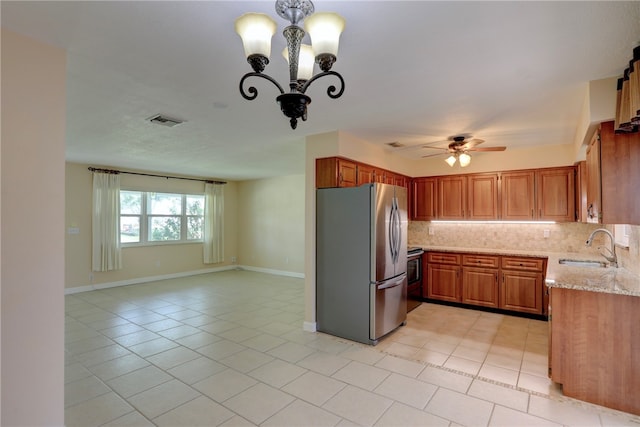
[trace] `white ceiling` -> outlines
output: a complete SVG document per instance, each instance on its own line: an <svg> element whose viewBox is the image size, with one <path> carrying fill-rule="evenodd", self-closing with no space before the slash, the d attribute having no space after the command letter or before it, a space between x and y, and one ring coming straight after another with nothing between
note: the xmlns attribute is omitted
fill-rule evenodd
<svg viewBox="0 0 640 427"><path fill-rule="evenodd" d="M306 93L312 98L307 120L293 130L275 102L277 89L263 79L252 79L260 94L255 101L243 100L238 90L239 79L251 69L245 61L241 41L233 29L234 19L249 10L271 14L280 25L273 41L271 62L265 71L286 87L288 76L285 61L280 54L286 44L280 33L286 22L274 14L274 1L206 1L17 2L1 1L1 26L68 50L67 109L67 159L74 162L235 180L303 173L305 136L339 129L376 145L396 141L410 146L443 140L463 132L485 140L484 147L502 145L512 148L534 145L572 143L589 81L620 75L640 41L640 2L539 2L315 1L316 11L338 11L347 21L334 70L344 75L346 93L336 101L326 97L326 87L336 81L328 77L316 81ZM187 122L173 128L154 125L145 120L158 112ZM401 151L419 158L424 152L418 149Z"/></svg>

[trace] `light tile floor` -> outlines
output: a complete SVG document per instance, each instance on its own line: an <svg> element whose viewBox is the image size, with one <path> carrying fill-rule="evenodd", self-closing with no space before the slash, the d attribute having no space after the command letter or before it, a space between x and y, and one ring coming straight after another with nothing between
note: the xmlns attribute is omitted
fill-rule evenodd
<svg viewBox="0 0 640 427"><path fill-rule="evenodd" d="M322 334L303 332L304 294L303 280L246 271L228 271L190 277L81 293L66 296L65 422L67 426L353 426L552 425L585 426L638 425L639 417L562 397L560 391L547 378L547 326L545 322L425 303L409 314L407 323L373 347Z"/></svg>

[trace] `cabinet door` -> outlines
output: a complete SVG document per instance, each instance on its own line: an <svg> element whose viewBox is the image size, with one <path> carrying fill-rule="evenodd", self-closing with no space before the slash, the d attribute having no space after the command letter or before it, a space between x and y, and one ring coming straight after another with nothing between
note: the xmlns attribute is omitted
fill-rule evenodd
<svg viewBox="0 0 640 427"><path fill-rule="evenodd" d="M438 219L443 220L460 220L466 218L466 176L457 175L437 178L438 182Z"/></svg>
<svg viewBox="0 0 640 427"><path fill-rule="evenodd" d="M412 205L412 220L428 221L436 218L436 182L437 182L435 178L427 179L422 178L414 180L412 190L413 194Z"/></svg>
<svg viewBox="0 0 640 427"><path fill-rule="evenodd" d="M587 222L592 223L601 223L601 169L600 146L600 132L596 130L596 133L592 139L587 149L586 156L587 200Z"/></svg>
<svg viewBox="0 0 640 427"><path fill-rule="evenodd" d="M534 200L535 182L535 173L532 171L524 171L520 172L510 172L502 173L501 180L502 198L501 219L506 220L530 220L534 219L535 199Z"/></svg>
<svg viewBox="0 0 640 427"><path fill-rule="evenodd" d="M357 168L356 163L348 160L334 157L316 159L316 188L354 187L357 182Z"/></svg>
<svg viewBox="0 0 640 427"><path fill-rule="evenodd" d="M338 169L339 173L338 178L338 187L352 187L356 186L357 182L357 166L355 162L346 161L342 159L338 159Z"/></svg>
<svg viewBox="0 0 640 427"><path fill-rule="evenodd" d="M576 192L575 199L577 215L577 222L587 223L587 188L586 161L581 161L576 164L576 186L575 184Z"/></svg>
<svg viewBox="0 0 640 427"><path fill-rule="evenodd" d="M455 302L460 302L460 267L453 265L427 264L427 291L425 297L439 300Z"/></svg>
<svg viewBox="0 0 640 427"><path fill-rule="evenodd" d="M407 186L405 176L401 175L394 174L394 185L398 186L405 187Z"/></svg>
<svg viewBox="0 0 640 427"><path fill-rule="evenodd" d="M468 212L467 219L476 220L493 220L498 219L498 174L476 174L467 176L468 208Z"/></svg>
<svg viewBox="0 0 640 427"><path fill-rule="evenodd" d="M534 314L543 314L543 274L539 272L512 271L502 270L502 287L500 290L500 308L515 311Z"/></svg>
<svg viewBox="0 0 640 427"><path fill-rule="evenodd" d="M600 131L601 135L600 153L601 157L601 222L605 224L640 224L640 198L638 194L640 184L640 133L620 134L614 134L612 122L601 123Z"/></svg>
<svg viewBox="0 0 640 427"><path fill-rule="evenodd" d="M360 185L374 182L374 168L370 166L366 165L358 164L357 167L357 185Z"/></svg>
<svg viewBox="0 0 640 427"><path fill-rule="evenodd" d="M462 283L462 302L475 305L497 308L499 303L498 296L498 269L492 269L469 267L462 267L463 274Z"/></svg>
<svg viewBox="0 0 640 427"><path fill-rule="evenodd" d="M537 171L537 195L538 219L560 222L575 222L576 218L575 201L575 167L565 167L563 168L545 169Z"/></svg>

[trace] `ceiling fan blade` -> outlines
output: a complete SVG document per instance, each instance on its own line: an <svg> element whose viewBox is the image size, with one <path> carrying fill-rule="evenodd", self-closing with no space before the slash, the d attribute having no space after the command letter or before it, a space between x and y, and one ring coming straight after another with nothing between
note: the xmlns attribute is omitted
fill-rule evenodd
<svg viewBox="0 0 640 427"><path fill-rule="evenodd" d="M506 149L507 148L503 146L501 147L491 147L477 148L473 148L466 150L469 151L505 151Z"/></svg>
<svg viewBox="0 0 640 427"><path fill-rule="evenodd" d="M439 156L443 154L447 154L445 153L440 153L438 154L434 154L426 155L422 156L422 158L426 158L431 157Z"/></svg>
<svg viewBox="0 0 640 427"><path fill-rule="evenodd" d="M441 150L445 151L449 151L449 149L447 148L439 147L425 146L427 145L423 146L422 147L422 148L433 149Z"/></svg>
<svg viewBox="0 0 640 427"><path fill-rule="evenodd" d="M476 146L485 142L484 140L478 139L474 139L466 142L461 148L463 150L468 150Z"/></svg>

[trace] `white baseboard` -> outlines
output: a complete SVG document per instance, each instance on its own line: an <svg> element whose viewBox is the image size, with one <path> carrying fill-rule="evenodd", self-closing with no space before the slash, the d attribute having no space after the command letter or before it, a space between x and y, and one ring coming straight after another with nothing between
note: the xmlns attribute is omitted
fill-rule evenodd
<svg viewBox="0 0 640 427"><path fill-rule="evenodd" d="M303 324L303 330L307 332L316 332L317 330L317 322L312 322L304 321Z"/></svg>
<svg viewBox="0 0 640 427"><path fill-rule="evenodd" d="M304 273L291 272L287 271L277 270L250 266L246 266L242 265L237 267L241 269L245 270L277 275L304 279L305 276Z"/></svg>
<svg viewBox="0 0 640 427"><path fill-rule="evenodd" d="M304 278L304 273L299 273L291 272L247 266L233 265L226 265L228 266L198 270L162 275L144 277L112 282L108 282L75 287L65 289L64 294L66 295L121 286L125 286L163 280L185 277L203 274L239 269L242 270L253 271L290 277Z"/></svg>

